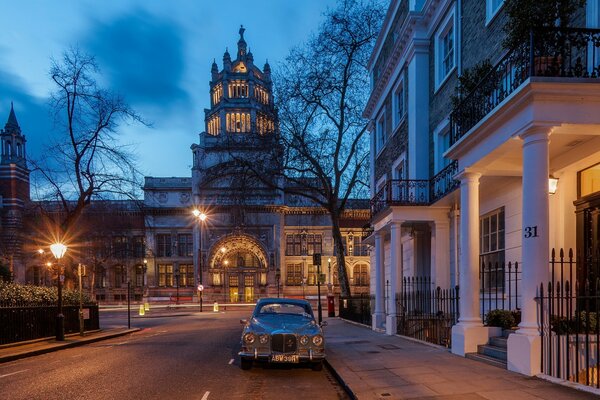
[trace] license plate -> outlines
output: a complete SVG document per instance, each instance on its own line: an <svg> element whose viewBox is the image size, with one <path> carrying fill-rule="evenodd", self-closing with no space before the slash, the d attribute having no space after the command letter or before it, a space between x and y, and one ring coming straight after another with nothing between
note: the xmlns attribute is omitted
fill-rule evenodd
<svg viewBox="0 0 600 400"><path fill-rule="evenodd" d="M276 355L272 355L271 360L272 362L293 363L299 363L299 357L298 355L288 354L274 354Z"/></svg>

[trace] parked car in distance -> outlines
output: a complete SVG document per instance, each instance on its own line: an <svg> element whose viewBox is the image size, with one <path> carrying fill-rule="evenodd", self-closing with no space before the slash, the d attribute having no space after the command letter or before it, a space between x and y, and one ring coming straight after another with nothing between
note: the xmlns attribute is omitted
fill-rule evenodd
<svg viewBox="0 0 600 400"><path fill-rule="evenodd" d="M291 364L305 363L311 365L312 369L317 371L321 370L325 356L322 327L316 322L309 302L305 300L282 298L265 298L258 301L250 319L240 321L244 326L241 339L240 364L241 368L245 370L250 369L255 361L259 362ZM326 325L325 321L321 325Z"/></svg>

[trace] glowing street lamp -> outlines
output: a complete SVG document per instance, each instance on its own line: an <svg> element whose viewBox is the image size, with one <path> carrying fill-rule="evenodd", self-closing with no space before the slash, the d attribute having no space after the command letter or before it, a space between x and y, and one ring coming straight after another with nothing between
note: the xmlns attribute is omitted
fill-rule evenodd
<svg viewBox="0 0 600 400"><path fill-rule="evenodd" d="M207 214L195 208L191 213L200 221L199 240L198 268L199 283L198 287L199 291L200 312L202 312L203 304L202 293L204 288L203 283L203 279L202 274L203 276L202 253L202 232L205 222L207 218Z"/></svg>
<svg viewBox="0 0 600 400"><path fill-rule="evenodd" d="M67 251L67 246L62 243L58 242L50 245L50 249L57 261L58 277L57 281L58 295L58 314L56 317L56 341L64 341L64 318L62 306L62 281L64 278L59 262Z"/></svg>

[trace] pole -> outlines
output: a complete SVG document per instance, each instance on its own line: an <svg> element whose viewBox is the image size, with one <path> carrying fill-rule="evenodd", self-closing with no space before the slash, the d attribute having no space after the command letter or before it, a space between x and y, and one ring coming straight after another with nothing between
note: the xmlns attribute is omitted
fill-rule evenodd
<svg viewBox="0 0 600 400"><path fill-rule="evenodd" d="M62 280L61 267L57 262L58 272L58 314L56 318L56 341L64 341L64 320L62 298Z"/></svg>
<svg viewBox="0 0 600 400"><path fill-rule="evenodd" d="M127 299L128 317L128 329L131 329L131 319L130 300L130 288L131 284L129 280L127 282Z"/></svg>
<svg viewBox="0 0 600 400"><path fill-rule="evenodd" d="M79 292L79 318L80 336L84 336L84 323L82 301L82 266L80 262L78 265L78 270Z"/></svg>
<svg viewBox="0 0 600 400"><path fill-rule="evenodd" d="M175 275L176 277L176 305L179 305L179 270L178 268Z"/></svg>
<svg viewBox="0 0 600 400"><path fill-rule="evenodd" d="M202 274L203 276L202 255L202 239L203 241L202 233L203 223L201 220L200 224L199 235L199 252L198 257L199 273L198 271L200 285L203 285L203 279ZM201 313L203 310L203 291L200 291L199 295L200 311Z"/></svg>
<svg viewBox="0 0 600 400"><path fill-rule="evenodd" d="M320 269L320 264L321 263L317 264L317 273L318 279L317 279L318 299L318 323L321 324L322 320L322 310L321 297L320 282L321 278Z"/></svg>

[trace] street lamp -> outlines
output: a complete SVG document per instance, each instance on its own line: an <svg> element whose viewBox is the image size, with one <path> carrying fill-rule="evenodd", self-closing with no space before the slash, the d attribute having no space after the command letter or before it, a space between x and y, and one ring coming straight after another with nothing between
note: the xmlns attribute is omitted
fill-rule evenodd
<svg viewBox="0 0 600 400"><path fill-rule="evenodd" d="M331 269L331 257L329 257L328 260L328 292L331 293L332 289Z"/></svg>
<svg viewBox="0 0 600 400"><path fill-rule="evenodd" d="M56 341L64 341L64 317L62 307L62 281L64 277L61 272L62 272L61 268L59 264L60 259L63 257L67 250L67 246L62 243L58 242L50 245L50 249L57 261L58 273L57 281L58 295L58 314L56 317Z"/></svg>
<svg viewBox="0 0 600 400"><path fill-rule="evenodd" d="M198 284L199 294L200 312L202 312L203 306L202 301L203 303L202 293L204 288L203 285L203 276L202 253L202 232L205 222L207 218L207 214L195 208L191 213L200 221L199 234L199 239L198 262L198 266L199 286Z"/></svg>

